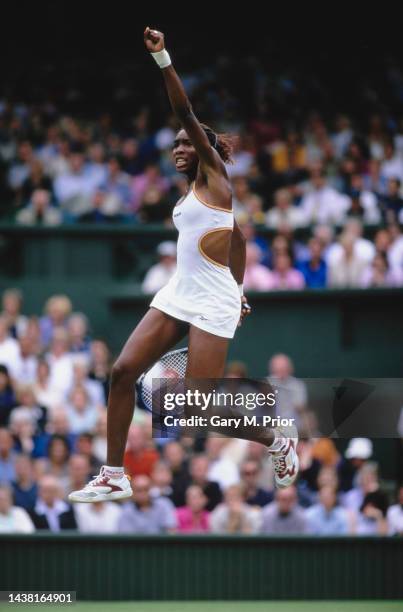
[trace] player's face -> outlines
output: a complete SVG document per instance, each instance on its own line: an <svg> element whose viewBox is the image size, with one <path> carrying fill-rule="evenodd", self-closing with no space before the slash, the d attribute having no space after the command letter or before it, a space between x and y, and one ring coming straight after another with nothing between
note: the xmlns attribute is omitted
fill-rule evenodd
<svg viewBox="0 0 403 612"><path fill-rule="evenodd" d="M198 159L195 148L194 148L189 139L185 130L180 130L177 134L173 144L173 155L177 171L188 175L194 173L198 163Z"/></svg>

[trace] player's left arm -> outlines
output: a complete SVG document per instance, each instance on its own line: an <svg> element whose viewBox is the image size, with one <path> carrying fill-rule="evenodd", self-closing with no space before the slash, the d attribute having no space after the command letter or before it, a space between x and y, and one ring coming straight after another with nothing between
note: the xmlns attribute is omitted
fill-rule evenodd
<svg viewBox="0 0 403 612"><path fill-rule="evenodd" d="M189 99L184 89L182 82L171 62L168 66L162 67L162 71L168 95L172 109L186 132L199 157L202 172L206 175L217 174L226 177L226 172L224 164L216 150L212 147L204 130L194 113ZM144 41L147 48L152 54L164 52L165 48L164 34L161 32L146 27L144 34Z"/></svg>
<svg viewBox="0 0 403 612"><path fill-rule="evenodd" d="M232 234L229 262L230 270L238 285L238 286L242 286L244 277L246 261L246 240L236 220L234 220L234 226ZM247 296L241 295L241 303L242 307L241 309L240 324L246 316L250 314L251 310L246 297Z"/></svg>

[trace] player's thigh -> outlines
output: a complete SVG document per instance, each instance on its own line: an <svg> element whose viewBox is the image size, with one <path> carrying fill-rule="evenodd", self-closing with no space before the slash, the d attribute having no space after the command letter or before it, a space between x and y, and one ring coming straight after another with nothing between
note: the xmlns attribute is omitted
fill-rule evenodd
<svg viewBox="0 0 403 612"><path fill-rule="evenodd" d="M140 376L143 372L157 361L166 352L175 346L188 332L188 325L154 308L150 308L133 331L123 348L115 364L115 369L129 371L136 376Z"/></svg>
<svg viewBox="0 0 403 612"><path fill-rule="evenodd" d="M188 362L187 362L186 377L193 378L219 378L223 377L225 368L229 342L228 338L223 338L210 333L191 325L189 329Z"/></svg>

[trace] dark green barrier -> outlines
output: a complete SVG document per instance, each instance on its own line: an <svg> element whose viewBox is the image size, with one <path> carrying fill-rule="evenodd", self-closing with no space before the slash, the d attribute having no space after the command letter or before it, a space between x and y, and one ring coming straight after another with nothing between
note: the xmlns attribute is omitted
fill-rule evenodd
<svg viewBox="0 0 403 612"><path fill-rule="evenodd" d="M2 556L2 570L0 574L0 590L75 590L80 600L252 600L281 599L403 599L403 540L388 538L326 538L322 539L249 536L242 537L188 536L150 536L99 537L64 534L65 535L3 536L0 541Z"/></svg>

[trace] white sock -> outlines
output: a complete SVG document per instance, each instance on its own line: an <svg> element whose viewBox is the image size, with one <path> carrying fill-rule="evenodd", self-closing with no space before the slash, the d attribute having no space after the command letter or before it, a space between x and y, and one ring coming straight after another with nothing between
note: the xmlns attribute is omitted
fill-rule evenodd
<svg viewBox="0 0 403 612"><path fill-rule="evenodd" d="M273 452L277 452L281 450L286 444L286 438L276 429L271 430L273 431L274 439L272 443L268 448L269 451Z"/></svg>
<svg viewBox="0 0 403 612"><path fill-rule="evenodd" d="M109 478L118 479L122 478L124 475L124 468L122 467L115 467L104 465L104 469L105 473Z"/></svg>

